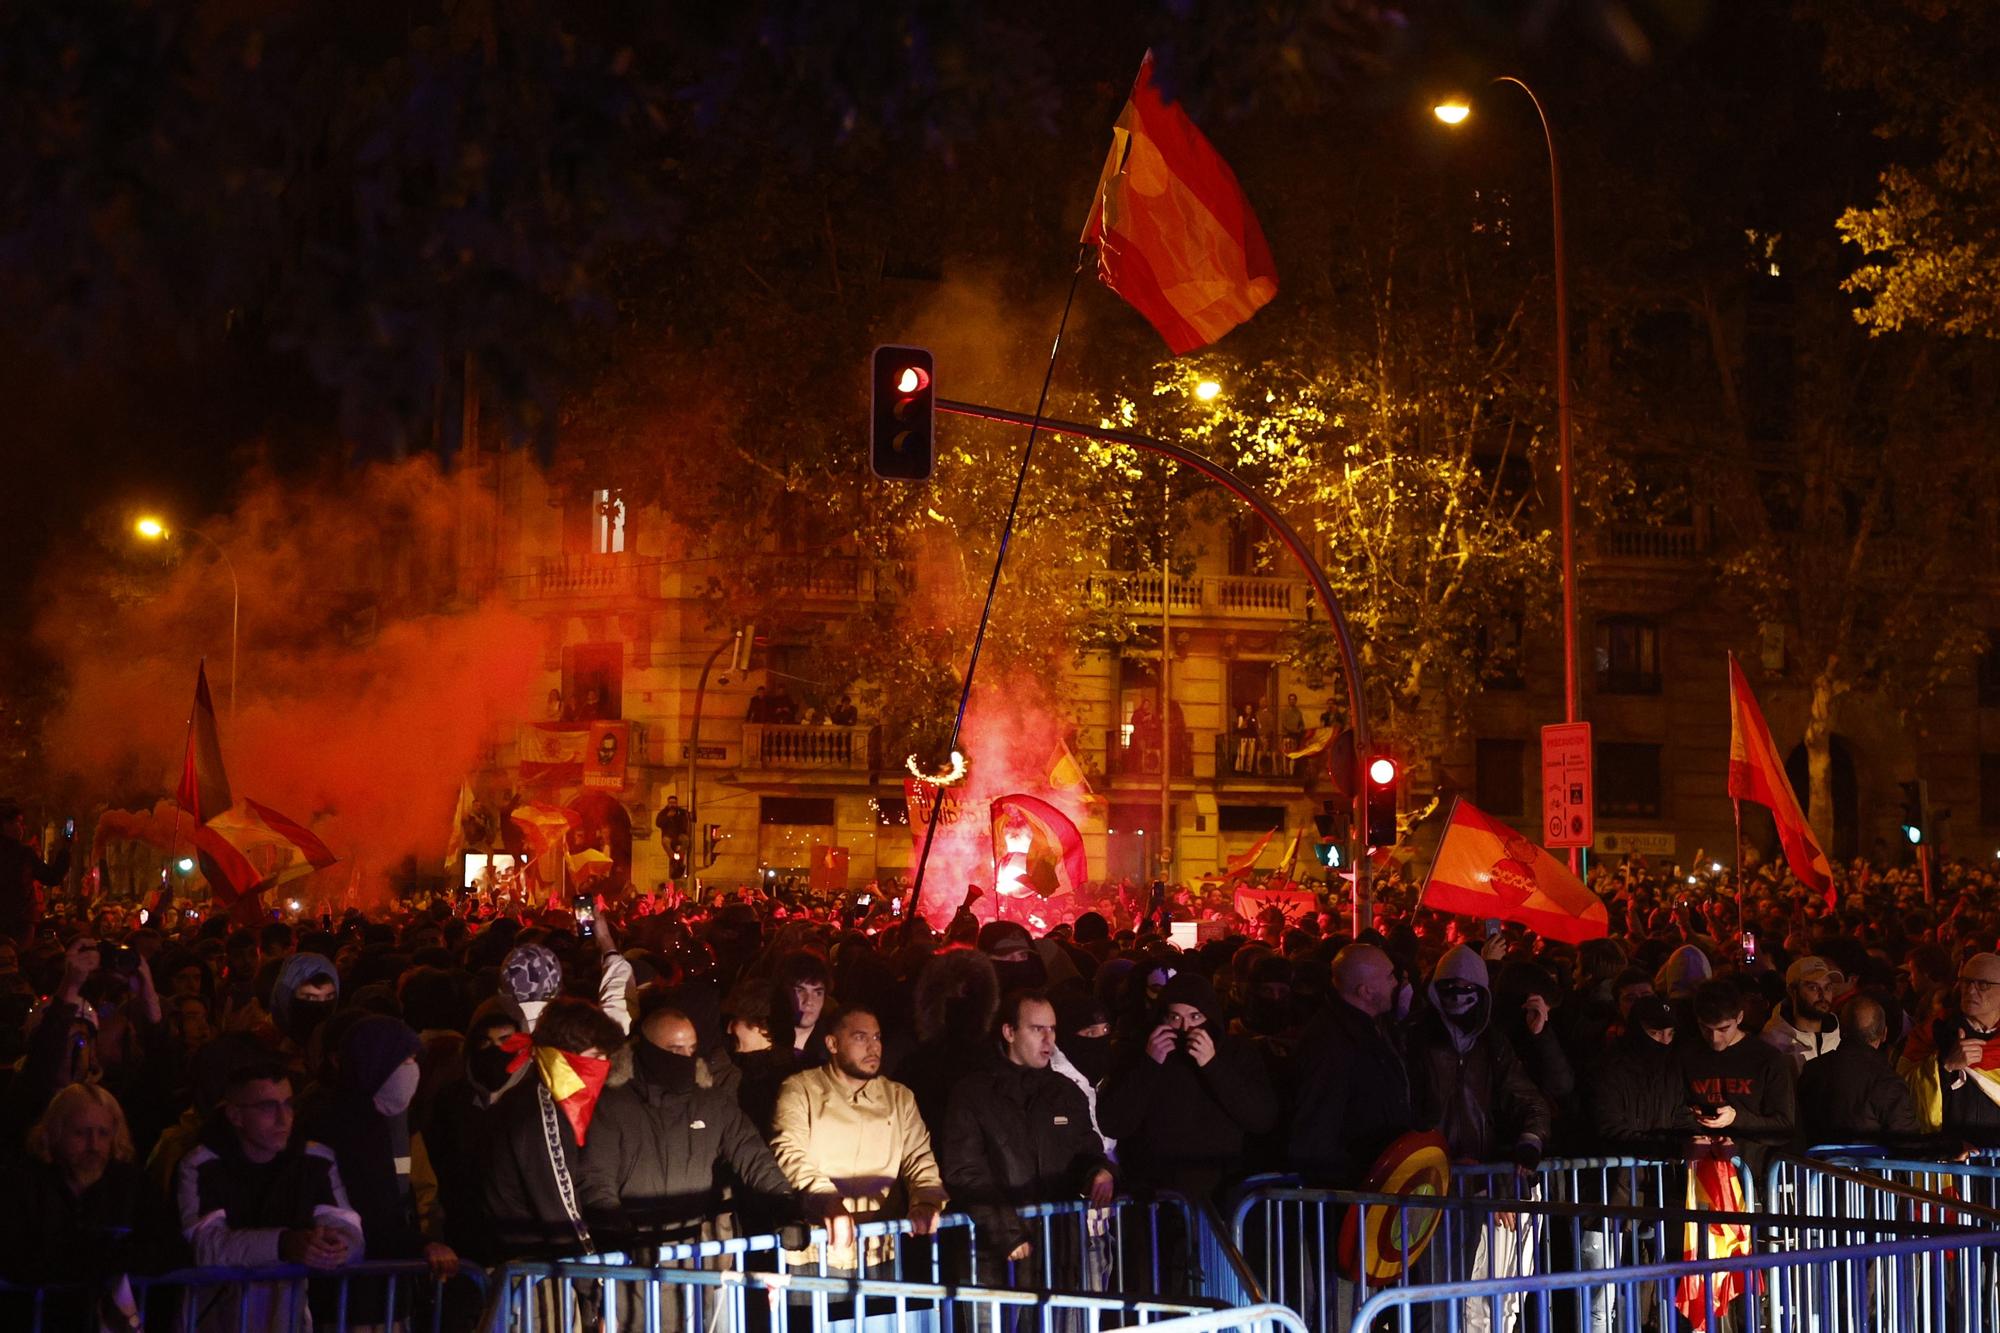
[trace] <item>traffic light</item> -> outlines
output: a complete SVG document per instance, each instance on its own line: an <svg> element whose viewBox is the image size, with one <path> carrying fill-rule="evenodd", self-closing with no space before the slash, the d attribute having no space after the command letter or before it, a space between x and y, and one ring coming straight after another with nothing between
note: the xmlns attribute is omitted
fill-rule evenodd
<svg viewBox="0 0 2000 1333"><path fill-rule="evenodd" d="M719 856L719 844L726 836L718 824L704 824L702 828L704 868L713 866Z"/></svg>
<svg viewBox="0 0 2000 1333"><path fill-rule="evenodd" d="M1366 845L1371 848L1390 847L1397 843L1398 786L1400 775L1400 766L1394 757L1385 752L1378 751L1369 758L1364 775L1366 798Z"/></svg>
<svg viewBox="0 0 2000 1333"><path fill-rule="evenodd" d="M1899 783L1903 796L1902 833L1908 844L1920 848L1929 838L1930 815L1927 782L1920 779Z"/></svg>
<svg viewBox="0 0 2000 1333"><path fill-rule="evenodd" d="M871 382L871 466L876 476L886 480L922 481L930 478L933 468L935 419L934 364L932 354L926 349L885 344L874 349Z"/></svg>

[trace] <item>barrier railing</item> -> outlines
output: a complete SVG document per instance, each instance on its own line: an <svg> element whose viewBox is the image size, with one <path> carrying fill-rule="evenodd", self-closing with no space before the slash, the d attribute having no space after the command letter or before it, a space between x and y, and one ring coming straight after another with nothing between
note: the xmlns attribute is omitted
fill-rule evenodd
<svg viewBox="0 0 2000 1333"><path fill-rule="evenodd" d="M1175 1298L1187 1295L1235 1307L1263 1303L1263 1289L1210 1206L1178 1194L1164 1192L1149 1200L1119 1199L1103 1210L1078 1201L1030 1206L1017 1211L1031 1229L1029 1258L1005 1266L1004 1281L1008 1286L1030 1285L1043 1290L1102 1291Z"/></svg>
<svg viewBox="0 0 2000 1333"><path fill-rule="evenodd" d="M784 1233L767 1233L724 1239L637 1248L575 1262L618 1264L643 1259L649 1263L691 1270L726 1271L743 1267L775 1272L826 1275L854 1268L837 1260L867 1256L867 1267L901 1280L941 1281L954 1273L961 1273L977 1247L977 1230L973 1217L956 1212L939 1218L932 1236L917 1236L905 1218L859 1223L855 1229L854 1254L843 1254L830 1244L824 1228L811 1230L804 1245L787 1245Z"/></svg>
<svg viewBox="0 0 2000 1333"><path fill-rule="evenodd" d="M23 1284L0 1282L0 1325L13 1333L58 1333L101 1326L102 1308L128 1308L149 1329L287 1330L312 1328L319 1333L344 1333L356 1326L382 1326L386 1312L396 1312L402 1328L442 1333L450 1310L457 1313L450 1326L461 1327L486 1304L487 1272L462 1262L452 1277L439 1277L424 1261L365 1261L329 1271L294 1265L188 1268L157 1274L129 1274L103 1283Z"/></svg>
<svg viewBox="0 0 2000 1333"><path fill-rule="evenodd" d="M1293 1312L1280 1305L1266 1303L1238 1309L1175 1317L1144 1326L1152 1333L1310 1333L1303 1321Z"/></svg>
<svg viewBox="0 0 2000 1333"><path fill-rule="evenodd" d="M1379 1290L1353 1313L1351 1333L1375 1329L1531 1327L1543 1331L1555 1326L1553 1311L1577 1307L1582 1327L1641 1328L1641 1311L1653 1311L1659 1327L1715 1328L1726 1313L1744 1333L1869 1330L1885 1333L1984 1333L1995 1328L1996 1279L2000 1271L2000 1233L1964 1233L1628 1267L1604 1272L1551 1273L1523 1277L1450 1282ZM1855 1273L1886 1273L1889 1280L1877 1283L1855 1281ZM1812 1294L1811 1305L1790 1298L1801 1291ZM1760 1286L1769 1299L1755 1298Z"/></svg>
<svg viewBox="0 0 2000 1333"><path fill-rule="evenodd" d="M683 1270L601 1264L510 1264L493 1275L483 1327L488 1333L566 1333L592 1325L673 1333L733 1333L754 1328L772 1333L839 1328L900 1333L951 1333L959 1329L1010 1329L1022 1333L1107 1333L1111 1329L1153 1325L1174 1317L1209 1313L1212 1307L1191 1300L1173 1301L1109 1294L1082 1294L872 1278L753 1272Z"/></svg>

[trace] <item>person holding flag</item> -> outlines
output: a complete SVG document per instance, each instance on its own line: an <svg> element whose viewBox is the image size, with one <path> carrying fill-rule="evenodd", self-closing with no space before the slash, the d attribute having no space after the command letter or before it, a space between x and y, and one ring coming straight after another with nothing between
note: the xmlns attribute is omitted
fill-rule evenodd
<svg viewBox="0 0 2000 1333"><path fill-rule="evenodd" d="M2000 1146L2000 954L1984 952L1972 955L1961 965L1955 986L1955 999L1935 1022L1917 1027L1906 1045L1900 1069L1914 1096L1920 1123L1926 1131L1943 1131L1977 1147Z"/></svg>

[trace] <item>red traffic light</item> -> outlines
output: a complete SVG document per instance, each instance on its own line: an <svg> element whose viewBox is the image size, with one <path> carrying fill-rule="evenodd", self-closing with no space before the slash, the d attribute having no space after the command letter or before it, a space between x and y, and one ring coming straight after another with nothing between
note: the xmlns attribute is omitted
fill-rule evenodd
<svg viewBox="0 0 2000 1333"><path fill-rule="evenodd" d="M1378 787L1392 786L1398 778L1398 766L1394 759L1385 755L1379 755L1371 759L1366 772L1370 783Z"/></svg>
<svg viewBox="0 0 2000 1333"><path fill-rule="evenodd" d="M912 365L902 368L896 379L896 387L899 392L907 394L918 393L930 386L930 373L920 366Z"/></svg>

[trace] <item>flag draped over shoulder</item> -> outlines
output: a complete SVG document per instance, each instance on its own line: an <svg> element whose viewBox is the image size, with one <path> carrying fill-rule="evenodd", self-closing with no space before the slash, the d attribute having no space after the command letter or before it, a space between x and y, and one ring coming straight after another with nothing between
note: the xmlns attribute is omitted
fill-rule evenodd
<svg viewBox="0 0 2000 1333"><path fill-rule="evenodd" d="M216 718L203 664L199 666L182 772L175 793L177 804L197 825L231 808L233 800L221 753Z"/></svg>
<svg viewBox="0 0 2000 1333"><path fill-rule="evenodd" d="M1511 827L1462 800L1454 803L1419 899L1433 910L1517 921L1545 937L1572 944L1608 935L1608 920L1604 904L1558 860Z"/></svg>
<svg viewBox="0 0 2000 1333"><path fill-rule="evenodd" d="M531 1062L554 1102L569 1123L579 1148L585 1146L590 1123L611 1067L611 1059L588 1056L533 1042L527 1033L518 1033L503 1040L500 1045L513 1056L508 1067L510 1073Z"/></svg>
<svg viewBox="0 0 2000 1333"><path fill-rule="evenodd" d="M1087 859L1081 834L1067 816L1048 802L1022 793L994 798L989 807L996 883L1005 894L1010 884L1019 884L1046 899L1060 892L1081 890L1088 878Z"/></svg>
<svg viewBox="0 0 2000 1333"><path fill-rule="evenodd" d="M1944 1081L1962 1077L1971 1081L1974 1088L2000 1106L2000 1039L1984 1042L1980 1064L1967 1068L1962 1075L1941 1069L1935 1022L1924 1022L1916 1025L1906 1042L1897 1066L1899 1073L1911 1089L1919 1122L1927 1134L1937 1132L1942 1126Z"/></svg>
<svg viewBox="0 0 2000 1333"><path fill-rule="evenodd" d="M1801 882L1823 895L1829 908L1835 904L1830 862L1820 848L1801 809L1761 711L1734 654L1729 655L1731 734L1727 791L1733 799L1754 801L1771 811L1789 867Z"/></svg>
<svg viewBox="0 0 2000 1333"><path fill-rule="evenodd" d="M1148 52L1117 125L1081 240L1099 245L1099 279L1144 315L1177 356L1214 342L1250 317L1277 293L1275 266L1261 227L1231 169L1180 107L1166 101L1153 81L1153 56Z"/></svg>

